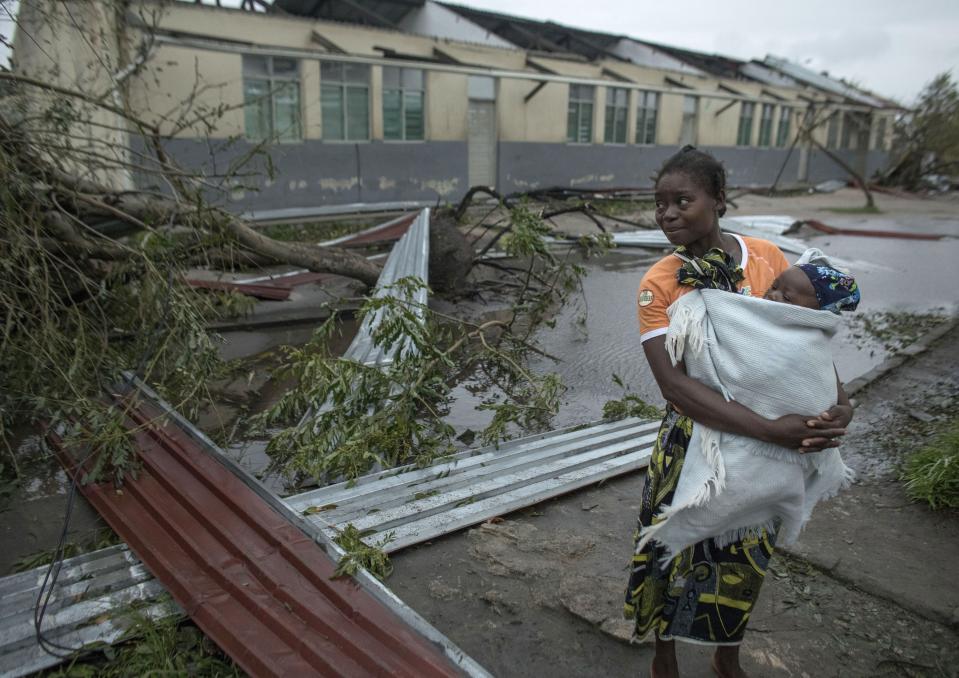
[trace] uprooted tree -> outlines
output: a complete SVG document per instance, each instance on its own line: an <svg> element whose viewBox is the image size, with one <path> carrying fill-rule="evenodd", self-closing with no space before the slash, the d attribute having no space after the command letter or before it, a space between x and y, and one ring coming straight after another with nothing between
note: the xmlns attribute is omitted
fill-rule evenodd
<svg viewBox="0 0 959 678"><path fill-rule="evenodd" d="M882 178L883 183L915 190L922 186L923 177L929 175L952 175L959 172L959 89L948 71L936 76L921 92L914 109L902 118L895 127L893 155L896 159Z"/></svg>
<svg viewBox="0 0 959 678"><path fill-rule="evenodd" d="M106 405L102 394L133 370L189 418L209 399L209 388L224 370L207 322L244 306L236 296L196 291L184 282L185 273L193 267L233 268L279 263L347 276L372 285L380 268L355 252L276 241L210 202L210 177L183 167L167 154L165 141L183 129L212 128L227 109L198 107L194 91L178 117L165 118L163 128L136 115L122 95L124 80L150 61L149 31L143 31L144 41L125 64L100 60L108 75L64 84L61 70L46 77L35 70L0 73L0 276L0 438L8 447L18 425L39 421L68 422L67 441L96 454L91 476L119 481L136 463L122 410ZM486 439L500 440L512 424L541 424L555 409L562 386L552 377L536 377L521 364L526 354L536 350L531 331L576 289L582 270L570 257L556 258L545 247L542 214L520 205L503 206L503 247L529 263L503 268L517 292L510 320L477 326L429 314L423 330L408 325L410 311L391 299L368 301L368 309L386 303L389 318L380 340L395 341L399 328L419 339L418 355L379 376L364 373L369 389L328 423L342 428L333 439L287 433L288 450L274 446L277 466L293 474L354 475L375 463L388 464L425 459L449 449L450 433L440 417L454 377L479 369L498 392L486 405L495 413ZM291 369L307 382L283 401L284 417L292 406L336 396L336 385L327 378L311 382L313 368L341 381L360 368L305 351ZM39 1L20 4L38 11L19 22L20 32L40 44L27 30L48 31L65 5ZM367 402L384 395L397 417L363 423ZM237 161L216 177L222 186L249 171ZM381 439L371 457L360 432L378 431ZM112 3L77 3L73 11L99 11ZM9 454L0 468L16 467L16 454ZM253 158L264 149L264 143L245 155ZM312 347L321 355L322 333Z"/></svg>

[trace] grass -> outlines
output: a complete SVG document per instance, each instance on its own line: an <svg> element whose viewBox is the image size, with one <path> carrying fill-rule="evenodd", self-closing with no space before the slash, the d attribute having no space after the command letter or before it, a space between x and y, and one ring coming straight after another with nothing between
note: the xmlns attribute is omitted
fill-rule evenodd
<svg viewBox="0 0 959 678"><path fill-rule="evenodd" d="M155 621L143 618L135 623L128 633L135 638L120 645L103 647L93 654L88 654L44 675L68 678L125 678L129 676L186 676L237 677L246 675L198 628L189 622L180 623L174 617Z"/></svg>
<svg viewBox="0 0 959 678"><path fill-rule="evenodd" d="M946 426L931 442L909 456L906 461L902 475L908 496L914 501L927 503L931 509L947 508L959 508L959 418L954 418Z"/></svg>
<svg viewBox="0 0 959 678"><path fill-rule="evenodd" d="M882 210L874 206L862 206L858 207L840 207L822 208L828 211L841 214L882 214Z"/></svg>

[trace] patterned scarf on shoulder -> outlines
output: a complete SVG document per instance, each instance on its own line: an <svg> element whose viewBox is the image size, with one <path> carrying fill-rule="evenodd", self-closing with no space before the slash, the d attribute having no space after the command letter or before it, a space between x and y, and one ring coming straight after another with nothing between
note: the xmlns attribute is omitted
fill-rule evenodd
<svg viewBox="0 0 959 678"><path fill-rule="evenodd" d="M737 283L744 279L744 274L742 268L736 265L732 257L721 248L713 248L709 250L701 257L696 257L688 252L685 246L680 246L673 253L685 263L677 270L677 279L680 284L698 289L715 289L737 292Z"/></svg>

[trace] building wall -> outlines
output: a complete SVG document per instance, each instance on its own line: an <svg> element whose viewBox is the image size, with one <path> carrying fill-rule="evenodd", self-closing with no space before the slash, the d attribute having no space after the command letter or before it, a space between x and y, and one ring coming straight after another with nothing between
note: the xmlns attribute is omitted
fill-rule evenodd
<svg viewBox="0 0 959 678"><path fill-rule="evenodd" d="M460 197L468 187L466 143L457 141L408 143L326 143L314 140L272 147L270 157L274 172L270 178L264 156L252 155L240 169L241 177L226 180L213 176L217 168L221 170L251 152L254 146L248 142L240 141L211 146L206 140L176 138L166 141L165 150L184 167L204 172L218 189L206 192L210 202L236 212L368 202L372 203L415 200L446 203ZM139 176L138 183L144 187L154 185L159 191L165 188L161 185L155 185L149 176ZM134 150L146 151L145 143L141 140L134 143Z"/></svg>
<svg viewBox="0 0 959 678"><path fill-rule="evenodd" d="M732 186L769 185L785 161L782 183L788 185L798 179L800 148L788 158L786 148L756 148L763 102L779 96L797 111L806 104L796 99L798 89L772 84L726 81L692 72L681 72L616 61L596 63L546 57L493 45L443 40L387 30L178 4L167 10L163 27L222 39L313 51L300 60L302 141L270 145L268 149L277 170L276 180L261 179L257 191L235 186L224 202L238 209L287 207L413 199L454 200L467 190L468 75L424 63L426 140L421 142L382 142L382 65L371 65L370 98L371 140L357 143L324 142L320 101L320 63L325 56L310 36L314 30L354 55L383 56L374 47L392 48L403 54L435 58L437 48L463 64L530 73L531 79L501 78L496 84L498 189L505 192L550 185L589 187L646 186L663 160L678 149L684 94L672 81L694 88L687 93L699 97L696 144L713 152L726 163ZM192 166L211 166L206 143L195 140L206 135L221 140L244 135L242 55L235 52L162 45L144 74L130 83L130 100L135 109L157 122L180 101L190 100L194 108L221 111L212 131L196 125L178 131L170 151ZM593 135L591 144L566 144L569 84L548 81L526 102L540 83L534 77L543 69L564 76L608 81L610 86L631 89L626 145L604 144L606 86L594 84ZM636 107L641 88L675 87L673 92L660 93L656 146L635 146ZM736 147L741 105L730 90L755 101L751 147ZM819 153L809 153L809 181L843 177L843 172ZM856 155L852 160L868 168L881 166L886 154L872 151ZM240 140L218 157L220 163L251 148L250 143ZM826 124L816 130L816 138L826 143ZM773 144L779 118L779 103L773 121ZM794 118L790 134L795 136L799 123ZM396 60L396 66L421 67ZM616 82L610 72L629 82Z"/></svg>

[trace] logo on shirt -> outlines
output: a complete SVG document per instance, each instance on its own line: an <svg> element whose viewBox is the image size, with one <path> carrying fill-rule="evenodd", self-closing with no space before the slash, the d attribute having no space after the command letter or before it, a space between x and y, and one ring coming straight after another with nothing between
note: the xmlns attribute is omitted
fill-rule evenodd
<svg viewBox="0 0 959 678"><path fill-rule="evenodd" d="M639 295L638 300L639 305L644 307L653 302L654 296L653 292L650 290L642 290Z"/></svg>
<svg viewBox="0 0 959 678"><path fill-rule="evenodd" d="M749 296L751 296L751 286L746 286L742 287L741 294Z"/></svg>

